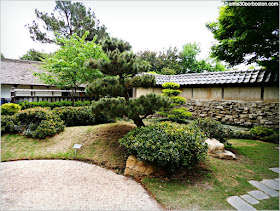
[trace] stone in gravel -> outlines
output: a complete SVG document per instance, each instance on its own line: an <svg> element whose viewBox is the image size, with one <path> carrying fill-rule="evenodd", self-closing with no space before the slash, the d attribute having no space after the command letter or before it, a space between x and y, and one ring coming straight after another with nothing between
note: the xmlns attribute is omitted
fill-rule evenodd
<svg viewBox="0 0 280 211"><path fill-rule="evenodd" d="M278 190L279 190L279 182L278 182L274 180L270 179L271 180L262 180L261 183L273 189Z"/></svg>
<svg viewBox="0 0 280 211"><path fill-rule="evenodd" d="M271 170L277 173L279 173L279 167L277 168L268 168Z"/></svg>
<svg viewBox="0 0 280 211"><path fill-rule="evenodd" d="M239 196L246 201L251 204L257 204L260 202L251 196L247 194L244 195Z"/></svg>
<svg viewBox="0 0 280 211"><path fill-rule="evenodd" d="M249 191L248 194L249 194L255 198L259 200L261 200L270 198L268 195L258 190L253 190L255 191Z"/></svg>
<svg viewBox="0 0 280 211"><path fill-rule="evenodd" d="M259 189L272 197L276 197L280 195L279 194L278 191L276 191L269 187L257 181L252 180L248 182Z"/></svg>
<svg viewBox="0 0 280 211"><path fill-rule="evenodd" d="M228 198L227 199L228 203L230 204L238 210L256 210L255 208L240 198L241 197L236 196L232 196Z"/></svg>

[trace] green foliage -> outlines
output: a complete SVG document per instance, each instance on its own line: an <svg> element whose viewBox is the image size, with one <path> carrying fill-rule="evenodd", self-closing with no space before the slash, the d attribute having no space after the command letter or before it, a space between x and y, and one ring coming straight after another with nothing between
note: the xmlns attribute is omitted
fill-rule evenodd
<svg viewBox="0 0 280 211"><path fill-rule="evenodd" d="M187 110L189 109L185 108L175 108L168 112L167 117L170 120L176 122L185 122L185 120L192 116L192 113Z"/></svg>
<svg viewBox="0 0 280 211"><path fill-rule="evenodd" d="M87 41L92 41L96 34L98 37L98 41L107 38L106 27L103 25L99 27L99 21L96 17L94 12L89 8L88 11L83 4L79 2L72 3L71 1L55 1L56 5L53 12L50 16L48 13L41 12L36 9L35 11L36 17L40 22L33 21L33 23L27 26L29 30L30 36L34 41L38 41L44 43L55 43L55 39L59 34L63 35L68 40L73 34L77 34L80 38L84 35L85 31L89 31L89 36L88 34Z"/></svg>
<svg viewBox="0 0 280 211"><path fill-rule="evenodd" d="M59 107L70 106L72 106L72 102L68 101L60 101L55 102L43 101L34 102L22 101L24 102L20 102L19 104L23 110L30 108L39 107L44 107L48 108L48 107L52 109ZM76 101L74 104L75 107L80 106L90 106L91 104L91 102L89 101Z"/></svg>
<svg viewBox="0 0 280 211"><path fill-rule="evenodd" d="M14 118L15 120L14 116L2 116L1 119L1 132L2 134L7 133L11 133L15 131L15 122Z"/></svg>
<svg viewBox="0 0 280 211"><path fill-rule="evenodd" d="M274 143L279 143L279 131L274 131L273 129L267 128L263 126L255 126L257 127L253 127L250 131L250 134L254 136L254 137L263 141L266 141Z"/></svg>
<svg viewBox="0 0 280 211"><path fill-rule="evenodd" d="M176 75L176 71L173 69L168 68L164 68L161 70L161 74L164 75Z"/></svg>
<svg viewBox="0 0 280 211"><path fill-rule="evenodd" d="M95 119L94 116L91 111L90 113L90 108L88 107L62 107L58 108L54 108L53 112L58 115L60 119L64 121L66 126L79 126L92 125L95 123Z"/></svg>
<svg viewBox="0 0 280 211"><path fill-rule="evenodd" d="M201 119L203 118L199 118L190 123L193 127L198 128L200 128L205 134L207 138L214 138L221 142L222 143L228 144L227 142L228 138L232 137L233 133L233 132L230 128L226 128L219 122L215 120L213 120L209 118Z"/></svg>
<svg viewBox="0 0 280 211"><path fill-rule="evenodd" d="M172 96L176 96L180 94L182 92L180 90L168 89L164 89L162 90L163 94L161 95L171 97Z"/></svg>
<svg viewBox="0 0 280 211"><path fill-rule="evenodd" d="M5 58L2 52L1 54L1 59L4 59Z"/></svg>
<svg viewBox="0 0 280 211"><path fill-rule="evenodd" d="M173 101L173 105L174 104L177 106L185 104L187 101L184 97L178 96L173 96L169 98Z"/></svg>
<svg viewBox="0 0 280 211"><path fill-rule="evenodd" d="M13 115L19 111L21 110L21 109L20 105L12 103L8 103L1 105L1 114L4 115Z"/></svg>
<svg viewBox="0 0 280 211"><path fill-rule="evenodd" d="M189 43L183 46L183 50L180 55L182 68L181 74L190 73L200 73L204 71L212 72L217 71L226 71L225 67L221 63L212 61L210 62L206 60L197 60L197 55L201 52L199 44L195 43Z"/></svg>
<svg viewBox="0 0 280 211"><path fill-rule="evenodd" d="M180 88L180 85L174 82L167 82L163 84L162 83L162 87L165 89L176 89Z"/></svg>
<svg viewBox="0 0 280 211"><path fill-rule="evenodd" d="M49 110L44 108L33 108L22 111L20 111L12 117L10 118L5 117L4 124L0 126L4 128L0 130L5 133L8 132L14 132L21 133L27 136L31 136L34 138L40 138L42 139L48 136L52 136L64 130L64 122L56 115Z"/></svg>
<svg viewBox="0 0 280 211"><path fill-rule="evenodd" d="M103 51L106 52L113 51L117 49L122 53L123 52L128 51L130 50L132 46L126 41L119 39L115 38L111 38L109 37L103 41L102 46Z"/></svg>
<svg viewBox="0 0 280 211"><path fill-rule="evenodd" d="M279 6L260 6L262 7L251 6L247 7L243 6L229 6L227 5L220 8L220 13L217 22L208 23L207 27L214 35L214 37L219 43L212 46L212 56L230 63L233 66L243 63L248 64L256 62L260 65L266 67L268 70L279 71Z"/></svg>
<svg viewBox="0 0 280 211"><path fill-rule="evenodd" d="M194 166L199 162L204 160L206 156L207 146L203 143L206 137L199 131L185 125L181 125L176 123L166 122L162 122L154 125L149 125L145 127L137 128L129 133L123 138L118 141L123 146L127 148L130 153L136 155L138 159L148 161L157 165L161 167L167 168L172 171L178 168L182 167L186 168L190 168Z"/></svg>
<svg viewBox="0 0 280 211"><path fill-rule="evenodd" d="M171 70L175 70L175 74L179 74L181 71L181 66L179 61L180 53L176 47L172 48L173 47L170 47L166 50L164 50L159 52L151 51L147 50L138 52L137 56L140 60L148 62L150 64L149 69L149 71L152 71L161 74L165 74L163 70L165 68L167 68Z"/></svg>
<svg viewBox="0 0 280 211"><path fill-rule="evenodd" d="M133 87L141 86L144 87L149 87L155 84L155 76L150 74L136 75L140 72L145 72L148 70L148 66L144 63L139 62L139 59L132 52L124 51L121 46L122 41L117 45L113 42L108 42L107 51L108 60L104 59L90 59L87 66L93 69L97 69L107 76L106 78L94 82L87 86L86 93L90 96L100 98L98 102L94 102L92 106L94 114L101 113L105 113L112 117L117 117L125 115L133 120L138 127L144 126L142 119L147 117L147 116L160 109L160 106L169 106L170 101L161 96L157 96L153 94L141 97L137 99L130 99L130 93Z"/></svg>
<svg viewBox="0 0 280 211"><path fill-rule="evenodd" d="M71 36L69 40L62 38L57 38L58 42L62 43L62 45L59 50L58 50L48 58L44 59L44 63L42 67L44 71L34 74L39 77L42 82L49 84L54 85L61 88L70 88L74 90L73 95L74 97L76 88L82 84L94 80L102 75L98 70L89 68L84 64L88 59L93 58L95 59L102 58L106 59L107 58L102 49L100 45L95 44L95 40L87 42L85 40L89 33L88 31L80 38L75 34Z"/></svg>
<svg viewBox="0 0 280 211"><path fill-rule="evenodd" d="M51 55L48 54L43 52L37 51L35 49L32 49L28 50L26 54L25 54L21 57L19 58L22 60L40 61L43 61L41 60L45 59Z"/></svg>

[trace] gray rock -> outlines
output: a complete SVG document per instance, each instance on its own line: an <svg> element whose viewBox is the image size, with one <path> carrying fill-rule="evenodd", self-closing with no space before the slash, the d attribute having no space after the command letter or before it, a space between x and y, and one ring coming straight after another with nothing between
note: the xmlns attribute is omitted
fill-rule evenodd
<svg viewBox="0 0 280 211"><path fill-rule="evenodd" d="M249 191L248 194L249 194L255 198L259 200L261 200L270 198L268 195L258 190L253 190L255 191Z"/></svg>
<svg viewBox="0 0 280 211"><path fill-rule="evenodd" d="M279 182L278 182L274 180L270 179L271 180L262 180L261 183L273 189L278 190L279 190Z"/></svg>
<svg viewBox="0 0 280 211"><path fill-rule="evenodd" d="M275 180L279 182L279 178L275 178Z"/></svg>
<svg viewBox="0 0 280 211"><path fill-rule="evenodd" d="M276 191L269 187L257 181L252 180L250 181L249 182L249 183L256 187L267 194L272 197L276 197L280 195L279 194L278 191Z"/></svg>
<svg viewBox="0 0 280 211"><path fill-rule="evenodd" d="M271 170L277 173L279 173L279 167L277 168L268 168Z"/></svg>
<svg viewBox="0 0 280 211"><path fill-rule="evenodd" d="M241 197L236 196L232 196L228 198L227 199L228 203L232 205L232 206L238 210L256 210L255 208L240 198Z"/></svg>
<svg viewBox="0 0 280 211"><path fill-rule="evenodd" d="M245 195L241 195L240 197L246 201L251 204L257 204L260 202L251 196L247 194Z"/></svg>

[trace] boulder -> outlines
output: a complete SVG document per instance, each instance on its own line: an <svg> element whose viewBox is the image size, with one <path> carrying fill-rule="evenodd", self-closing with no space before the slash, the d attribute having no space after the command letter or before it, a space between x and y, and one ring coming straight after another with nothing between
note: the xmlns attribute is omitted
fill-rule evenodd
<svg viewBox="0 0 280 211"><path fill-rule="evenodd" d="M215 139L208 139L204 141L207 143L208 147L208 153L210 156L218 158L223 159L233 160L237 158L236 157L232 152L225 150L224 149L224 144Z"/></svg>
<svg viewBox="0 0 280 211"><path fill-rule="evenodd" d="M155 166L146 161L139 161L135 155L130 155L127 160L126 162L126 166L125 170L124 175L129 176L137 177L138 176L143 176L151 174L156 172L160 170Z"/></svg>

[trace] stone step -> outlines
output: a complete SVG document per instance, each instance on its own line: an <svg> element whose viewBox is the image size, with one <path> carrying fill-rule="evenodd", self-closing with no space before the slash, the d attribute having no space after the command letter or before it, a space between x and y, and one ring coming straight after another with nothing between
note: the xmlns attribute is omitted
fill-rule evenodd
<svg viewBox="0 0 280 211"><path fill-rule="evenodd" d="M232 196L227 198L228 203L232 205L232 206L238 210L257 210L254 207L249 204L239 197L237 196Z"/></svg>
<svg viewBox="0 0 280 211"><path fill-rule="evenodd" d="M274 190L271 188L257 181L252 180L250 181L249 182L249 183L256 187L267 194L272 197L276 197L280 195L279 194L278 191Z"/></svg>
<svg viewBox="0 0 280 211"><path fill-rule="evenodd" d="M274 168L268 168L271 170L279 174L279 166L278 168L276 167Z"/></svg>
<svg viewBox="0 0 280 211"><path fill-rule="evenodd" d="M255 198L259 200L267 199L270 198L268 195L258 190L256 190L252 191L246 192Z"/></svg>
<svg viewBox="0 0 280 211"><path fill-rule="evenodd" d="M261 183L275 190L279 190L279 182L276 181L272 179L265 179L267 180L262 180Z"/></svg>
<svg viewBox="0 0 280 211"><path fill-rule="evenodd" d="M246 201L251 204L257 204L260 202L251 196L247 194L244 195L239 196Z"/></svg>

